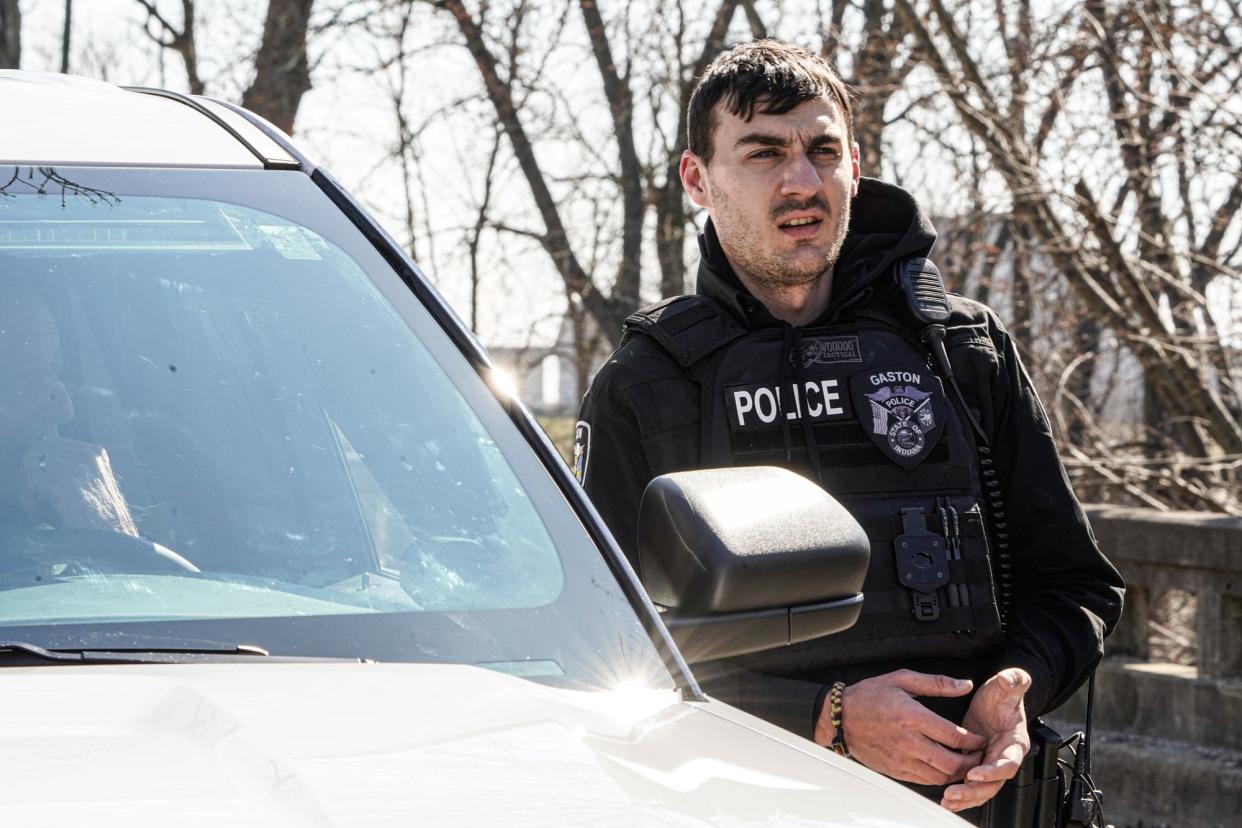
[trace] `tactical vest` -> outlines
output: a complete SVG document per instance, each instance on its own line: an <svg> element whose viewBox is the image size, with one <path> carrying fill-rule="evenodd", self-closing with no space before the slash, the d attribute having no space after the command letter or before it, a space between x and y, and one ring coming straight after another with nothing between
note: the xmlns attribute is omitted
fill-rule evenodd
<svg viewBox="0 0 1242 828"><path fill-rule="evenodd" d="M710 298L691 296L667 300L627 319L627 335L650 335L701 385L701 465L778 465L819 481L861 523L872 545L861 618L851 629L824 639L742 658L751 669L802 676L835 665L932 656L967 658L994 649L1003 637L989 554L975 441L957 401L948 396L923 344L897 321L878 316L831 326L797 329L788 327L748 330Z"/></svg>

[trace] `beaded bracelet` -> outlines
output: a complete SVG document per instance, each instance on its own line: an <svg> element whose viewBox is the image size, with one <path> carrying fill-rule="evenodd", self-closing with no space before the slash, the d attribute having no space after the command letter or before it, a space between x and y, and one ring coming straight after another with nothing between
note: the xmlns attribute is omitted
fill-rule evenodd
<svg viewBox="0 0 1242 828"><path fill-rule="evenodd" d="M830 717L831 722L835 729L835 735L831 744L831 749L838 754L846 758L852 758L845 739L843 724L843 692L846 686L843 681L837 681L832 686L829 693Z"/></svg>

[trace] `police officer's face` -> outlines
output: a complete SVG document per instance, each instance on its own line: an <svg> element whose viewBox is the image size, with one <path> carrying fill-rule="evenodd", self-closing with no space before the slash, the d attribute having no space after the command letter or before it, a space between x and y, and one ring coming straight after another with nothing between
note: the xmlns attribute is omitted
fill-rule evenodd
<svg viewBox="0 0 1242 828"><path fill-rule="evenodd" d="M714 113L713 154L710 164L688 152L682 163L682 180L693 200L709 211L726 255L739 273L766 287L780 289L810 283L832 271L848 226L850 200L856 192L859 175L857 146L849 144L844 118L832 98L820 97L803 103L781 115L757 113L747 122L718 105Z"/></svg>
<svg viewBox="0 0 1242 828"><path fill-rule="evenodd" d="M0 303L0 472L9 473L25 449L35 441L55 432L57 426L72 419L74 412L66 390L58 378L59 338L55 323L47 308L38 297L18 295Z"/></svg>

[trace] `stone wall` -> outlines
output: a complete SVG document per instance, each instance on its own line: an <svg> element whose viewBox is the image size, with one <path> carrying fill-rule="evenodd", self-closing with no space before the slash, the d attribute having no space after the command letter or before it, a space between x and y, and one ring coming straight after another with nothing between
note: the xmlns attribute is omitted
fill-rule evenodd
<svg viewBox="0 0 1242 828"><path fill-rule="evenodd" d="M1126 607L1121 624L1108 642L1106 659L1097 674L1092 753L1093 777L1105 796L1105 815L1111 824L1136 828L1235 828L1242 825L1242 519L1197 513L1171 513L1100 506L1087 508L1100 546L1127 579ZM1193 623L1184 631L1193 647L1190 663L1176 664L1152 660L1153 610L1171 589L1194 597ZM1086 689L1048 718L1063 733L1082 728L1086 704Z"/></svg>

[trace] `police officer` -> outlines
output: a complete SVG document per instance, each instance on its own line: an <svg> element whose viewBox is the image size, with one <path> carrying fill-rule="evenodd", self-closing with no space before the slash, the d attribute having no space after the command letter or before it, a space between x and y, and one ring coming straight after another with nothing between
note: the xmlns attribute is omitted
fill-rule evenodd
<svg viewBox="0 0 1242 828"><path fill-rule="evenodd" d="M918 788L956 812L976 807L994 796L1028 751L1027 718L1055 707L1089 676L1121 611L1123 585L1099 551L1059 462L1046 417L1010 337L989 308L952 295L941 325L929 325L916 306L934 295L939 276L927 258L936 234L909 193L861 175L847 91L825 60L794 46L761 40L723 54L703 75L689 102L689 147L680 165L683 188L710 216L701 235L697 295L668 300L631 316L623 344L600 371L583 401L575 448L575 471L635 567L636 519L643 488L656 475L693 468L749 464L782 464L819 481L858 517L873 544L863 614L853 629L830 638L696 668L708 692Z"/></svg>

